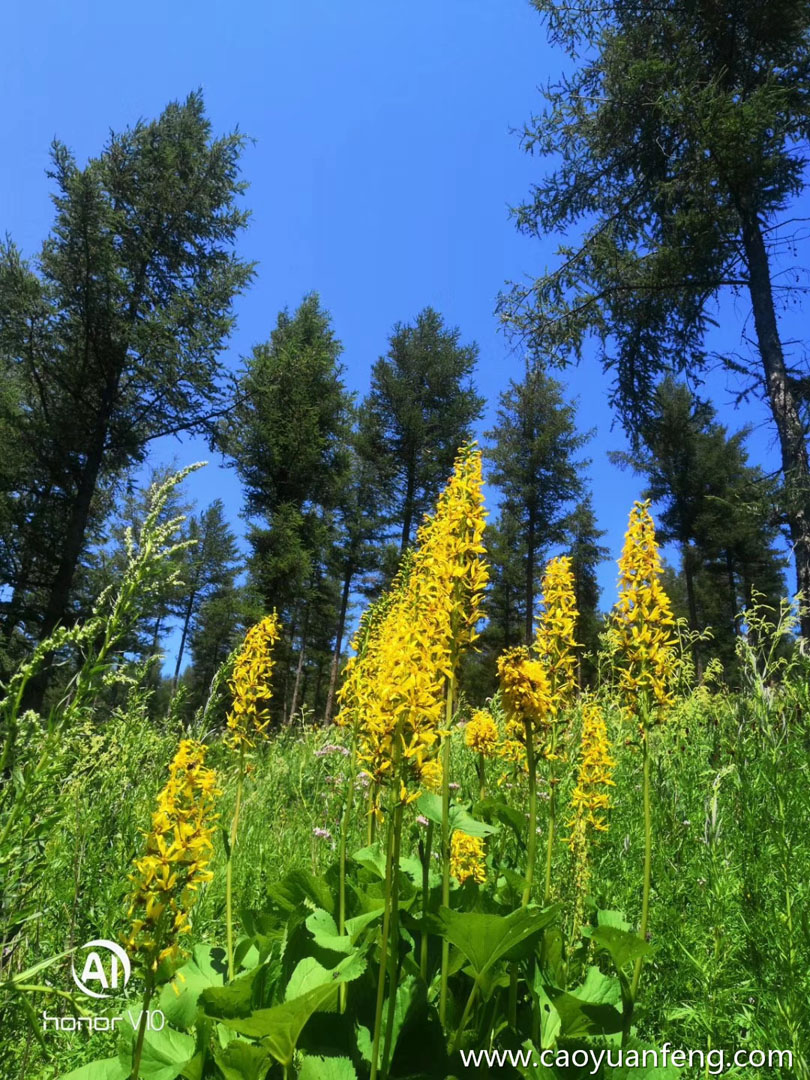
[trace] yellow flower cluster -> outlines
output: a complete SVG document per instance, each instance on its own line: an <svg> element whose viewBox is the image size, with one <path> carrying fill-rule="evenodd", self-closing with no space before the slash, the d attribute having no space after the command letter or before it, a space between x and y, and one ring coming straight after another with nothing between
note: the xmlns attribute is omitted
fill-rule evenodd
<svg viewBox="0 0 810 1080"><path fill-rule="evenodd" d="M619 683L629 713L649 722L649 711L655 707L664 708L673 703L669 685L677 663L674 637L670 629L674 624L670 602L660 582L662 567L648 502L636 502L631 512L622 555L619 561L619 596L613 613L612 640L619 673Z"/></svg>
<svg viewBox="0 0 810 1080"><path fill-rule="evenodd" d="M574 882L576 893L573 914L573 932L577 933L582 922L585 898L590 880L589 837L590 831L607 832L608 825L604 814L611 806L608 788L613 786L612 773L615 763L612 757L606 726L600 705L591 701L583 705L581 744L581 754L576 785L572 794L572 815L567 824L570 830L567 840L573 855L574 865Z"/></svg>
<svg viewBox="0 0 810 1080"><path fill-rule="evenodd" d="M417 534L417 548L400 576L381 617L365 627L368 635L364 653L349 663L347 678L340 694L341 710L338 722L355 724L359 735L359 759L375 784L374 810L381 817L379 798L382 784L393 777L396 759L402 762L401 771L408 783L435 787L442 777L435 758L440 740L446 681L454 677L461 650L475 640L488 573L482 557L484 521L480 452L470 447L460 450L450 482L440 495L435 513L425 519ZM400 786L403 800L412 802L419 794L405 784Z"/></svg>
<svg viewBox="0 0 810 1080"><path fill-rule="evenodd" d="M451 837L450 872L461 885L470 879L479 884L483 884L486 879L484 844L481 838L471 836L459 830L455 830Z"/></svg>
<svg viewBox="0 0 810 1080"><path fill-rule="evenodd" d="M522 768L526 762L526 737L527 727L536 735L540 732L541 738L538 748L546 757L554 757L552 746L555 715L553 698L545 665L539 660L533 658L526 646L518 646L504 652L496 661L501 693L506 713L505 740L499 745L498 756Z"/></svg>
<svg viewBox="0 0 810 1080"><path fill-rule="evenodd" d="M387 593L371 604L362 614L351 645L355 655L349 658L345 666L342 683L337 692L340 708L334 722L339 726L360 728L374 693L379 662L381 633L394 608L401 602L407 589L413 562L413 551L407 550L403 555L396 575Z"/></svg>
<svg viewBox="0 0 810 1080"><path fill-rule="evenodd" d="M583 828L591 828L597 831L607 831L608 826L603 813L610 808L610 797L607 788L613 786L612 773L615 763L611 756L611 750L605 723L600 705L595 702L587 702L583 708L581 744L581 754L576 785L571 798L574 816L568 825L575 830L580 823Z"/></svg>
<svg viewBox="0 0 810 1080"><path fill-rule="evenodd" d="M510 721L518 723L514 730L515 736L521 739L524 721L528 721L534 728L550 723L552 704L551 690L545 666L538 659L533 659L525 645L508 649L498 657L497 668L502 696Z"/></svg>
<svg viewBox="0 0 810 1080"><path fill-rule="evenodd" d="M557 710L572 704L576 688L576 650L580 647L575 638L575 630L578 614L571 557L562 556L551 559L547 564L541 586L544 612L538 621L535 644L536 653L546 669L551 691L553 708Z"/></svg>
<svg viewBox="0 0 810 1080"><path fill-rule="evenodd" d="M271 680L274 663L272 649L280 635L280 626L277 614L272 613L248 630L241 649L236 659L230 685L233 700L231 710L227 718L230 745L235 749L249 749L254 745L256 736L265 736L270 721L269 704L272 695Z"/></svg>
<svg viewBox="0 0 810 1080"><path fill-rule="evenodd" d="M187 739L182 741L169 768L169 778L158 798L157 808L153 814L151 831L146 835L146 853L134 861L134 872L129 879L133 885L128 915L134 920L126 945L128 952L143 952L147 968L155 971L164 959L175 960L179 954L178 936L190 931L189 912L196 898L199 886L214 877L208 866L213 850L213 837L217 816L213 811L220 792L216 785L216 773L204 765L206 746L195 740Z"/></svg>
<svg viewBox="0 0 810 1080"><path fill-rule="evenodd" d="M485 709L475 711L464 729L465 745L474 752L490 758L496 756L500 738L497 724L489 711Z"/></svg>

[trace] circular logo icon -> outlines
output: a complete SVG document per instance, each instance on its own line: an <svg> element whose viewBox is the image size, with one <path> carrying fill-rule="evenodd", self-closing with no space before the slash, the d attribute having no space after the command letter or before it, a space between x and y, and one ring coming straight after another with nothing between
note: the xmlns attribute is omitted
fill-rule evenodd
<svg viewBox="0 0 810 1080"><path fill-rule="evenodd" d="M80 948L87 951L81 975L77 974L75 956L72 961L72 976L79 989L85 994L94 998L105 998L112 995L105 991L123 989L130 979L131 969L129 958L123 948L116 943L105 939L93 939ZM87 983L96 983L97 987L93 989Z"/></svg>

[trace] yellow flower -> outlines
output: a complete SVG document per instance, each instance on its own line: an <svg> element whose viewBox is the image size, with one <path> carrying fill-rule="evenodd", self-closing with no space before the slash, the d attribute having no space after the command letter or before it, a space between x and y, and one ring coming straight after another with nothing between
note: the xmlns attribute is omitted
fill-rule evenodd
<svg viewBox="0 0 810 1080"><path fill-rule="evenodd" d="M441 790L443 777L443 772L440 760L434 758L425 762L422 766L420 772L420 779L425 788L430 791L437 792Z"/></svg>
<svg viewBox="0 0 810 1080"><path fill-rule="evenodd" d="M496 756L499 740L499 733L497 725L491 714L488 710L477 710L473 715L464 730L464 737L466 746L476 753L480 753L486 757L492 757Z"/></svg>
<svg viewBox="0 0 810 1080"><path fill-rule="evenodd" d="M274 612L249 629L235 663L230 685L233 701L231 710L227 718L230 745L235 749L248 749L255 745L255 736L266 736L266 730L269 724L269 703L272 696L271 679L274 663L271 650L281 635L278 617Z"/></svg>
<svg viewBox="0 0 810 1080"><path fill-rule="evenodd" d="M653 718L649 713L654 709L664 709L673 703L669 685L676 668L675 638L671 631L674 622L670 602L660 582L662 567L648 502L636 502L631 512L622 555L620 560L619 595L613 612L611 640L627 714L640 716L641 723L649 723Z"/></svg>
<svg viewBox="0 0 810 1080"><path fill-rule="evenodd" d="M484 883L486 879L486 871L484 849L484 844L481 838L471 836L457 829L452 835L451 841L450 868L451 873L461 885L470 878L478 884Z"/></svg>
<svg viewBox="0 0 810 1080"><path fill-rule="evenodd" d="M525 770L526 764L526 749L523 743L517 739L511 738L506 738L499 744L498 751L498 757L519 767Z"/></svg>
<svg viewBox="0 0 810 1080"><path fill-rule="evenodd" d="M576 686L576 650L580 647L575 638L575 630L578 614L576 604L575 585L570 556L562 556L550 560L547 564L541 586L544 611L538 621L535 644L535 649L546 670L550 686L552 701L555 711L565 708L573 702Z"/></svg>
<svg viewBox="0 0 810 1080"><path fill-rule="evenodd" d="M545 667L540 661L531 658L528 649L523 645L508 650L498 657L497 668L502 696L515 738L523 738L523 726L526 721L534 728L550 724L552 717L551 689Z"/></svg>
<svg viewBox="0 0 810 1080"><path fill-rule="evenodd" d="M337 722L354 726L358 735L358 758L373 781L372 810L379 819L382 785L405 778L406 783L434 783L437 768L429 763L437 756L441 738L447 680L454 677L462 650L475 640L487 575L482 542L484 519L480 452L467 447L459 453L451 479L440 496L435 513L425 519L417 534L417 549L407 557L389 596L366 616L355 639L356 657L348 663L345 681L339 693L341 707Z"/></svg>
<svg viewBox="0 0 810 1080"><path fill-rule="evenodd" d="M573 916L574 932L577 932L581 923L585 897L590 879L590 866L589 853L591 832L603 832L609 829L605 815L611 805L608 788L614 785L612 774L615 765L601 708L597 702L586 702L583 707L581 743L581 751L576 785L571 796L572 815L567 824L570 830L567 841L574 857L574 882L576 891Z"/></svg>
<svg viewBox="0 0 810 1080"><path fill-rule="evenodd" d="M601 707L596 702L588 702L583 707L581 745L581 753L576 784L571 798L574 817L568 824L573 828L576 820L581 820L585 826L597 831L607 831L608 826L604 814L611 806L608 788L613 786L612 773L615 763L613 759Z"/></svg>
<svg viewBox="0 0 810 1080"><path fill-rule="evenodd" d="M204 765L206 746L195 740L188 739L182 741L169 768L169 779L158 797L151 830L146 836L145 853L134 861L134 872L130 876L133 888L129 901L129 916L134 919L126 945L129 952L143 952L146 966L155 970L164 959L176 959L179 954L178 935L190 932L189 913L201 884L211 880L213 875L208 867L213 851L213 838L217 816L213 811L220 792L216 785L216 773Z"/></svg>

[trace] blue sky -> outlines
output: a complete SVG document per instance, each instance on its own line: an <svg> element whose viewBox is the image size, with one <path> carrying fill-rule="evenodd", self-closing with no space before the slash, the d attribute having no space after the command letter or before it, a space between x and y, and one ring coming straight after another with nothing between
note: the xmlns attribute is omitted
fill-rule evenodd
<svg viewBox="0 0 810 1080"><path fill-rule="evenodd" d="M0 92L7 105L0 117L0 224L29 256L35 254L51 223L48 148L55 135L70 146L81 161L98 152L108 131L157 115L165 104L200 86L217 133L239 128L254 140L242 159L252 217L240 254L259 263L253 287L237 302L238 326L224 360L230 366L268 336L280 307L296 305L307 291L318 290L343 344L348 386L365 393L371 365L384 350L391 327L431 304L482 349L477 383L491 404L481 430L490 425L498 393L522 372L523 358L500 334L492 311L503 282L538 273L553 259L555 239L542 243L517 235L507 209L520 201L544 165L522 153L514 130L542 106L537 87L560 70L563 58L546 44L543 24L526 0L252 0L237 6L199 0L195 5L147 1L135 6L89 0L6 5L0 23L7 46L0 74ZM565 375L571 395L579 397L580 426L599 430L590 448L594 505L613 557L617 557L629 509L641 486L638 479L609 465L605 453L625 446L605 401L607 384L594 362ZM730 428L757 422L751 457L777 466L774 442L760 407L732 413L724 380L715 379L711 390ZM222 496L237 528L242 499L236 476L213 465L190 481L190 492L203 503ZM748 309L744 298L724 304L716 339L719 346L738 345ZM185 464L209 454L194 440L157 447L154 461ZM611 604L616 572L613 562L602 566L603 604Z"/></svg>

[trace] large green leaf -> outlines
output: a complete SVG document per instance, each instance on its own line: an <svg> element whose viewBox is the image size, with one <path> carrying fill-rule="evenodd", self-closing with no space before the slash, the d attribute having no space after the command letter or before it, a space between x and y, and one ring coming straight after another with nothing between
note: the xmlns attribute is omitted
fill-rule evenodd
<svg viewBox="0 0 810 1080"><path fill-rule="evenodd" d="M483 975L499 960L516 951L520 945L527 944L532 937L539 934L557 915L557 907L541 909L532 905L519 909L506 916L492 915L473 912L456 912L442 906L439 915L445 937L463 953L471 965L476 977Z"/></svg>
<svg viewBox="0 0 810 1080"><path fill-rule="evenodd" d="M357 977L363 969L363 961L358 965L358 956L350 956L334 970L321 969L322 974L328 981L311 989L302 995L270 1008L257 1009L241 1016L220 1014L216 1012L217 1005L222 999L223 990L214 989L203 992L200 999L208 1015L240 1034L264 1040L263 1044L277 1061L285 1065L290 1061L304 1026L313 1014L319 1010L333 1008L336 1003L337 989L341 983ZM305 972L307 978L315 978L314 969L310 968Z"/></svg>
<svg viewBox="0 0 810 1080"><path fill-rule="evenodd" d="M570 993L547 986L545 990L559 1016L561 1025L560 1035L567 1039L574 1039L598 1036L604 1037L622 1032L624 1026L621 1008L621 989L618 979L603 974L597 967L591 966L583 984Z"/></svg>
<svg viewBox="0 0 810 1080"><path fill-rule="evenodd" d="M326 984L334 986L339 983L351 981L362 974L366 966L365 958L355 950L334 968L329 969L324 967L314 957L305 957L298 963L291 976L285 991L285 1000L289 1001L302 996L317 987Z"/></svg>
<svg viewBox="0 0 810 1080"><path fill-rule="evenodd" d="M386 876L386 856L382 847L378 842L360 849L353 853L351 857L357 863L375 875L379 880L384 881ZM419 860L413 857L401 856L398 869L417 885L421 885L422 877L422 866Z"/></svg>
<svg viewBox="0 0 810 1080"><path fill-rule="evenodd" d="M381 916L383 910L382 906L375 910L364 912L345 922L345 934L340 935L334 919L329 913L320 908L307 918L305 924L318 946L325 949L344 954L350 953L359 936L366 927Z"/></svg>
<svg viewBox="0 0 810 1080"><path fill-rule="evenodd" d="M62 1080L128 1080L130 1070L126 1069L117 1056L90 1063L62 1076Z"/></svg>
<svg viewBox="0 0 810 1080"><path fill-rule="evenodd" d="M166 1026L162 1031L148 1031L144 1040L140 1069L141 1080L176 1080L180 1076L193 1080L199 1080L202 1070L202 1062L195 1058L196 1043L194 1037ZM126 1066L131 1060L132 1042L128 1039L120 1046L119 1061Z"/></svg>
<svg viewBox="0 0 810 1080"><path fill-rule="evenodd" d="M203 1007L207 1014L224 1020L228 1018L244 1018L250 1015L254 1005L254 986L264 973L264 967L259 967L248 972L224 986L210 986L202 990L198 996L198 1004Z"/></svg>
<svg viewBox="0 0 810 1080"><path fill-rule="evenodd" d="M272 905L289 914L298 913L303 908L322 908L333 914L335 909L335 901L330 890L323 879L301 869L292 870L282 881L268 887L268 898Z"/></svg>
<svg viewBox="0 0 810 1080"><path fill-rule="evenodd" d="M449 810L449 822L451 831L458 830L475 837L485 837L497 831L498 827L473 818L464 807L456 803L451 803ZM443 818L441 797L433 793L427 792L422 794L417 803L418 808L428 819L441 826Z"/></svg>
<svg viewBox="0 0 810 1080"><path fill-rule="evenodd" d="M357 1074L351 1061L344 1057L332 1057L306 1056L303 1061L298 1076L299 1080L357 1080Z"/></svg>
<svg viewBox="0 0 810 1080"><path fill-rule="evenodd" d="M285 938L288 912L277 913L261 911L243 908L240 913L241 920L247 934L258 950L263 960L273 948Z"/></svg>
<svg viewBox="0 0 810 1080"><path fill-rule="evenodd" d="M561 1021L560 1016L547 992L543 983L543 973L539 965L535 967L533 992L534 998L534 1008L538 1011L539 1023L540 1048L548 1048L554 1045L561 1028Z"/></svg>
<svg viewBox="0 0 810 1080"><path fill-rule="evenodd" d="M274 1061L269 1052L259 1045L239 1039L234 1039L228 1043L226 1048L214 1048L214 1058L225 1080L263 1080Z"/></svg>
<svg viewBox="0 0 810 1080"><path fill-rule="evenodd" d="M486 819L494 819L509 826L513 831L517 839L521 842L525 842L527 830L527 822L525 816L514 807L503 801L492 797L488 797L475 804L473 811Z"/></svg>
<svg viewBox="0 0 810 1080"><path fill-rule="evenodd" d="M381 879L385 879L386 873L386 854L380 843L374 843L356 851L351 855L352 860L371 872Z"/></svg>
<svg viewBox="0 0 810 1080"><path fill-rule="evenodd" d="M162 988L158 1004L159 1009L163 1012L168 1023L177 1028L184 1029L191 1028L196 1017L198 1000L202 991L210 987L223 985L225 972L224 959L224 951L200 944L194 947L191 960L180 968L171 981Z"/></svg>
<svg viewBox="0 0 810 1080"><path fill-rule="evenodd" d="M596 945L606 950L610 955L617 969L621 971L626 964L634 962L637 958L646 955L650 950L650 945L642 940L636 933L610 925L600 925L590 930L589 935Z"/></svg>

